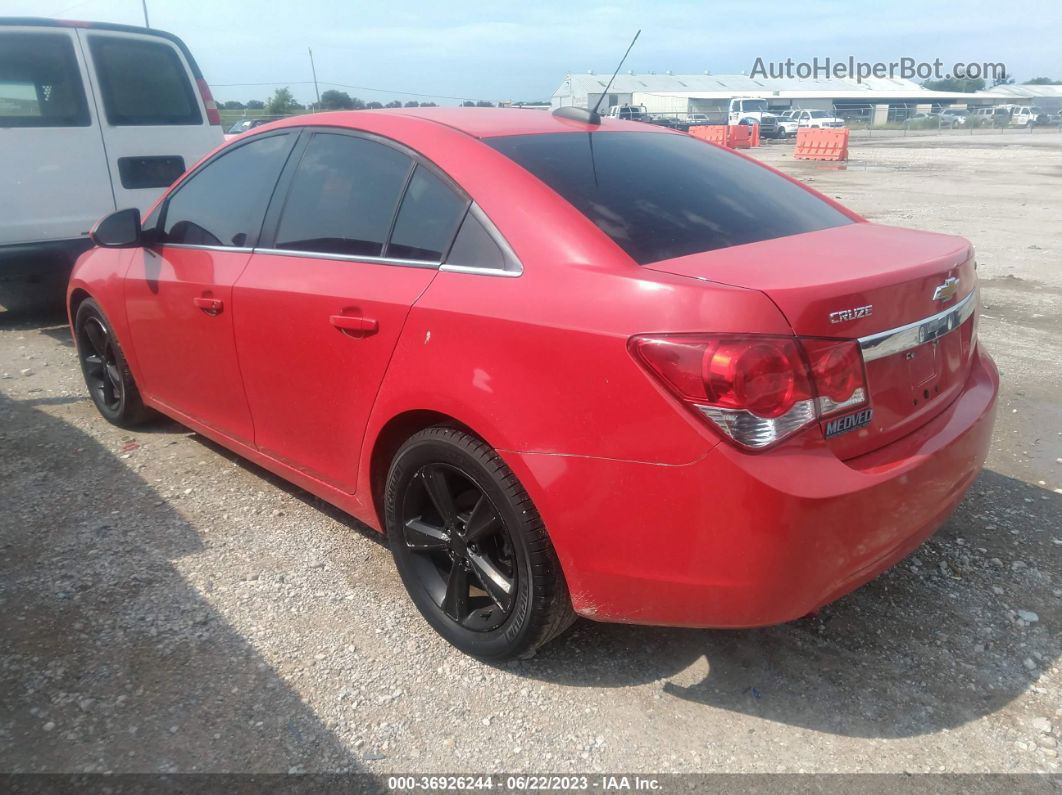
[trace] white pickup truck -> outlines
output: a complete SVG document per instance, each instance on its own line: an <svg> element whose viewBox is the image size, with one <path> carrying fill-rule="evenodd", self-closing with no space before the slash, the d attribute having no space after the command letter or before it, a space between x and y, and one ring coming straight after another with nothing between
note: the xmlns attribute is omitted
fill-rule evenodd
<svg viewBox="0 0 1062 795"><path fill-rule="evenodd" d="M844 120L834 116L829 112L824 110L801 110L796 112L791 116L791 120L795 120L799 128L841 128L845 126Z"/></svg>
<svg viewBox="0 0 1062 795"><path fill-rule="evenodd" d="M1014 127L1023 127L1030 128L1040 124L1046 125L1048 122L1048 116L1041 108L1034 106L1009 105L1004 107L1010 112L1009 126Z"/></svg>

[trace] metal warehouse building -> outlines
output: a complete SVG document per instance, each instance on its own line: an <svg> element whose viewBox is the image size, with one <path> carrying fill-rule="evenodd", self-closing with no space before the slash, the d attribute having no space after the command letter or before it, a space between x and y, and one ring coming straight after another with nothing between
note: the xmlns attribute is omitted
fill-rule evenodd
<svg viewBox="0 0 1062 795"><path fill-rule="evenodd" d="M613 105L644 105L649 113L666 114L709 113L718 109L721 102L737 97L761 98L767 100L772 110L780 111L791 108L851 111L853 115L862 115L875 124L906 118L910 113L931 111L936 107L957 104L973 107L1019 101L995 91L971 93L932 91L906 79L869 78L859 82L853 79L781 79L755 78L744 75L693 75L624 73L617 76L601 106L604 110ZM553 108L569 105L590 107L602 96L611 74L590 73L568 74L550 99Z"/></svg>
<svg viewBox="0 0 1062 795"><path fill-rule="evenodd" d="M1062 108L1062 85L1038 85L1017 84L998 86L992 89L992 93L1004 97L1004 101L1008 103L1037 106L1048 112L1059 112Z"/></svg>

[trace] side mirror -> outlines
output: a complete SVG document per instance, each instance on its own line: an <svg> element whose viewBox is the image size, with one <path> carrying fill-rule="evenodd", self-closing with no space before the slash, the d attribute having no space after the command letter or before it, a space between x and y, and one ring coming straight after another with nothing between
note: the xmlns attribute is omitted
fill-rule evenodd
<svg viewBox="0 0 1062 795"><path fill-rule="evenodd" d="M90 233L90 238L94 244L101 247L122 248L135 247L141 245L141 225L140 210L132 208L114 212L100 219Z"/></svg>

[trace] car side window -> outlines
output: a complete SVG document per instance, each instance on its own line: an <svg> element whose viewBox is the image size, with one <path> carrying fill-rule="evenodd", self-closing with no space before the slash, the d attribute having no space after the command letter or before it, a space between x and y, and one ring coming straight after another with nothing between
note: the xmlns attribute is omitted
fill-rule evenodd
<svg viewBox="0 0 1062 795"><path fill-rule="evenodd" d="M162 243L235 247L250 247L256 243L267 204L290 148L291 134L282 133L251 140L224 153L201 168L184 182L166 202Z"/></svg>
<svg viewBox="0 0 1062 795"><path fill-rule="evenodd" d="M519 272L519 263L507 255L498 242L479 219L474 208L465 215L446 260L448 266L496 271L512 271Z"/></svg>
<svg viewBox="0 0 1062 795"><path fill-rule="evenodd" d="M468 205L467 200L459 196L437 176L423 166L418 166L405 193L386 254L390 257L439 263L447 251Z"/></svg>
<svg viewBox="0 0 1062 795"><path fill-rule="evenodd" d="M278 225L274 248L349 256L381 257L389 233L397 204L408 179L413 163L409 156L389 146L362 138L332 133L315 133L306 147L293 177Z"/></svg>
<svg viewBox="0 0 1062 795"><path fill-rule="evenodd" d="M90 119L79 69L70 36L59 34L17 33L2 33L0 37L0 127L52 127L89 126Z"/></svg>

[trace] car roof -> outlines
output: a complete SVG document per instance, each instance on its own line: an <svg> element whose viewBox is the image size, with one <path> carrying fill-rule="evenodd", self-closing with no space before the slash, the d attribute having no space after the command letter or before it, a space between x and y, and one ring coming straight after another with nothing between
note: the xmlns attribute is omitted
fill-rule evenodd
<svg viewBox="0 0 1062 795"><path fill-rule="evenodd" d="M441 124L476 138L549 133L609 131L626 132L646 132L670 134L675 132L659 126L602 117L601 123L596 125L556 116L549 112L538 109L446 107L341 111L291 117L279 123L278 126L325 124L358 128L358 119L370 114L378 117L391 116L410 117Z"/></svg>

